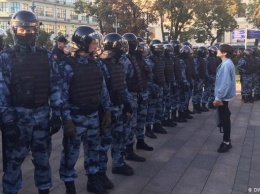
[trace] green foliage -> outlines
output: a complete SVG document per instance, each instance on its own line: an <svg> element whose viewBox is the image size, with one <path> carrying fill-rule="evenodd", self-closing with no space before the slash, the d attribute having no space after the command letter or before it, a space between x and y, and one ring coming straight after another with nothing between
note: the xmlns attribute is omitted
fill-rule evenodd
<svg viewBox="0 0 260 194"><path fill-rule="evenodd" d="M260 1L258 0L255 0L251 1L247 6L246 18L248 22L254 25L254 27L259 28L260 28Z"/></svg>
<svg viewBox="0 0 260 194"><path fill-rule="evenodd" d="M196 22L195 21L194 25L196 28L205 30L207 38L207 40L211 40L211 45L218 37L222 35L223 32L229 32L236 28L237 24L236 20L235 20L233 15L230 11L230 6L234 5L234 1L229 0L225 1L221 0L197 0L196 6L194 8L195 12ZM214 33L212 32L216 31L219 33Z"/></svg>
<svg viewBox="0 0 260 194"><path fill-rule="evenodd" d="M14 44L13 36L12 35L10 29L9 29L6 31L7 35L7 36L5 40L5 43L10 46Z"/></svg>
<svg viewBox="0 0 260 194"><path fill-rule="evenodd" d="M46 31L42 30L40 30L38 39L37 44L37 46L41 46L40 47L48 45L50 41L50 37L51 33L47 33Z"/></svg>

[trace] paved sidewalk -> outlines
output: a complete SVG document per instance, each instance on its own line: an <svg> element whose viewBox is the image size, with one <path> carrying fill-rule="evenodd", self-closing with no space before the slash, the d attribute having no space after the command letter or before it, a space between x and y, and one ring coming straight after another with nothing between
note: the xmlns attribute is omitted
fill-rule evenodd
<svg viewBox="0 0 260 194"><path fill-rule="evenodd" d="M128 162L135 170L135 175L128 177L111 174L111 159L109 162L108 177L115 183L115 188L109 192L112 194L199 194L242 194L248 192L251 188L253 194L260 186L260 101L245 104L241 102L241 97L239 91L235 99L230 104L232 128L231 136L233 148L227 153L220 154L216 151L222 139L222 134L219 133L219 129L215 127L215 111L195 115L195 118L184 124L178 124L178 126L173 128L167 128L168 135L158 135L158 139L152 140L147 138L146 142L154 147L154 152L149 152L137 150L136 152L148 160L144 163ZM51 194L65 194L65 188L62 181L60 181L58 171L59 167L60 153L62 148L61 143L62 132L60 132L53 137L53 149L51 159L51 163L53 174L53 186L51 190ZM23 165L24 189L19 192L19 194L37 194L37 190L34 185L33 176L33 167L30 154ZM76 186L78 194L87 194L86 185L87 179L83 167L83 153L81 150L81 154L76 166L78 173L78 177L76 181Z"/></svg>

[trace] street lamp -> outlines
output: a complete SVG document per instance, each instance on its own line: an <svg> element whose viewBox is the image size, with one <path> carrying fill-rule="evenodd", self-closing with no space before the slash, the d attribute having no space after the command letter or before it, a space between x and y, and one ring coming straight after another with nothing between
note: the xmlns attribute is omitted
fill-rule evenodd
<svg viewBox="0 0 260 194"><path fill-rule="evenodd" d="M118 13L115 13L115 28L117 34L118 31Z"/></svg>

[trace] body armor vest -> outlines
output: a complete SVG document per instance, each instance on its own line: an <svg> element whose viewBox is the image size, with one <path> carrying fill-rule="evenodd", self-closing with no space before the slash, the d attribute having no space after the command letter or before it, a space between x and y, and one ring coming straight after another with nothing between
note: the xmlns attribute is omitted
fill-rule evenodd
<svg viewBox="0 0 260 194"><path fill-rule="evenodd" d="M103 78L99 68L94 60L90 59L87 60L89 60L88 64L81 64L76 61L76 59L69 57L68 59L70 60L69 64L70 64L72 68L74 73L69 90L69 102L74 105L80 108L80 110L86 114L90 114L98 110L99 101L100 99L100 95L102 88L102 80Z"/></svg>
<svg viewBox="0 0 260 194"><path fill-rule="evenodd" d="M174 70L176 81L180 81L182 78L182 67L180 61L180 59L176 56L173 57L174 65Z"/></svg>
<svg viewBox="0 0 260 194"><path fill-rule="evenodd" d="M141 92L146 90L147 88L148 77L144 69L143 59L138 60L133 56L129 56L128 54L128 59L130 60L132 65L133 65L134 69L134 76L130 78L127 78L126 83L127 81L128 90L131 92Z"/></svg>
<svg viewBox="0 0 260 194"><path fill-rule="evenodd" d="M163 58L165 65L165 79L167 83L172 83L174 79L174 64L172 59L170 58L163 57L165 58Z"/></svg>
<svg viewBox="0 0 260 194"><path fill-rule="evenodd" d="M110 59L105 59L103 60L106 65L107 66L110 77L108 81L107 86L109 93L111 101L115 107L123 104L124 100L124 95L126 87L125 81L124 78L124 73L121 65L113 58L108 58Z"/></svg>
<svg viewBox="0 0 260 194"><path fill-rule="evenodd" d="M164 85L165 83L164 67L164 63L163 60L162 60L158 57L153 56L151 57L152 61L156 64L155 65L153 69L154 79L154 83L158 85Z"/></svg>
<svg viewBox="0 0 260 194"><path fill-rule="evenodd" d="M206 77L206 71L207 65L205 61L202 57L198 57L199 64L198 69L199 76L201 79L205 79Z"/></svg>
<svg viewBox="0 0 260 194"><path fill-rule="evenodd" d="M254 69L254 62L251 56L250 58L245 57L244 60L246 61L245 68L246 74L251 74L255 72L253 71L257 71Z"/></svg>
<svg viewBox="0 0 260 194"><path fill-rule="evenodd" d="M37 49L35 53L26 53L17 51L13 51L13 55L11 59L12 60L11 83L11 97L12 105L27 108L35 108L43 106L47 104L49 100L50 82L50 67L48 59L48 55L46 51Z"/></svg>
<svg viewBox="0 0 260 194"><path fill-rule="evenodd" d="M208 64L208 71L209 75L211 75L215 76L216 74L217 69L218 65L218 61L216 57L212 56L209 56L208 59L209 63Z"/></svg>

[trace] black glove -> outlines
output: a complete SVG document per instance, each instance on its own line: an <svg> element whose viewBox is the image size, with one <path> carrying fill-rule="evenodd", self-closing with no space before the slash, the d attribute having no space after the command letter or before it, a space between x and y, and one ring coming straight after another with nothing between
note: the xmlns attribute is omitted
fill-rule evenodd
<svg viewBox="0 0 260 194"><path fill-rule="evenodd" d="M20 134L20 130L16 124L12 121L13 122L10 122L3 124L3 126L2 130L5 138L11 141L16 142L19 140Z"/></svg>
<svg viewBox="0 0 260 194"><path fill-rule="evenodd" d="M64 132L64 136L70 138L75 139L76 133L76 128L73 122L71 121L65 121L63 122Z"/></svg>
<svg viewBox="0 0 260 194"><path fill-rule="evenodd" d="M133 111L132 107L130 103L124 103L123 108L123 114L126 115L127 113L132 114L133 112Z"/></svg>
<svg viewBox="0 0 260 194"><path fill-rule="evenodd" d="M57 116L53 116L50 120L49 123L50 135L52 135L58 132L60 129L62 125L62 123L61 118Z"/></svg>
<svg viewBox="0 0 260 194"><path fill-rule="evenodd" d="M143 96L140 94L138 94L137 97L137 102L138 104L142 104L143 102Z"/></svg>
<svg viewBox="0 0 260 194"><path fill-rule="evenodd" d="M100 125L101 130L107 129L111 124L111 113L112 112L109 111L105 112L105 113L102 119L101 126Z"/></svg>

